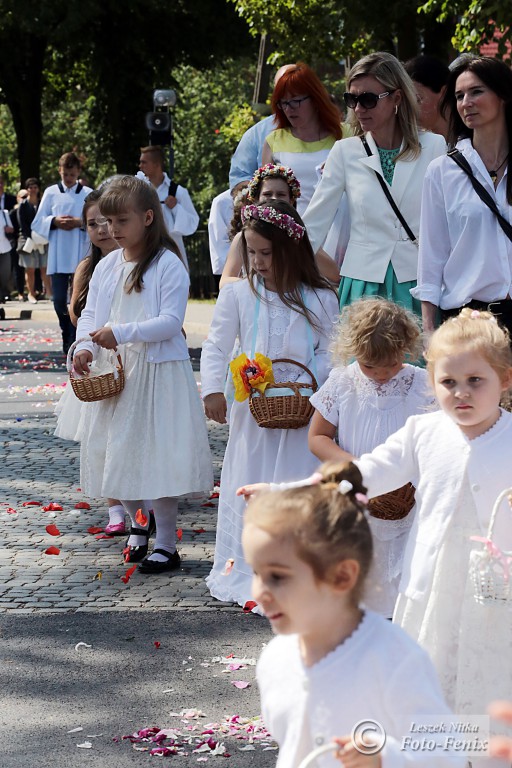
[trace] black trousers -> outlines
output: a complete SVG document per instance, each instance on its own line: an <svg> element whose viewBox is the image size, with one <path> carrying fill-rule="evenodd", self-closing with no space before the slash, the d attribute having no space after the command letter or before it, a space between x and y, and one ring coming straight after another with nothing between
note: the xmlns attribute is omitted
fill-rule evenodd
<svg viewBox="0 0 512 768"><path fill-rule="evenodd" d="M508 329L512 339L512 299L504 299L504 300L493 302L485 302L473 300L464 306L477 310L487 311L493 314L500 325ZM463 307L446 310L441 310L441 315L443 322L449 318L458 315Z"/></svg>

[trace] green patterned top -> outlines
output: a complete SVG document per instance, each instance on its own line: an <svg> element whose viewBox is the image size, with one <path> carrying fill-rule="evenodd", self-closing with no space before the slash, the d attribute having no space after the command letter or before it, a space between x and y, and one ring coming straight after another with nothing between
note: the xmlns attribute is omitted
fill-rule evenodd
<svg viewBox="0 0 512 768"><path fill-rule="evenodd" d="M384 177L391 187L395 168L395 164L394 160L400 151L400 148L387 150L378 147L379 156Z"/></svg>

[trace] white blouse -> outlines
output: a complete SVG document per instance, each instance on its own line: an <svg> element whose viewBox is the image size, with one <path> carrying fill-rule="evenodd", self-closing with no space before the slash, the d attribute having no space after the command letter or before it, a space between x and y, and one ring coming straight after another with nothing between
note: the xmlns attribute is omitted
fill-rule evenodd
<svg viewBox="0 0 512 768"><path fill-rule="evenodd" d="M394 378L384 384L377 384L362 373L357 361L346 367L337 367L332 370L326 382L311 398L311 402L324 418L338 428L338 442L341 447L356 456L371 451L404 425L409 416L423 413L436 408L436 401L429 384L427 372L423 369L406 363Z"/></svg>
<svg viewBox="0 0 512 768"><path fill-rule="evenodd" d="M486 302L504 299L512 290L512 242L508 239L491 210L481 201L463 170L447 155L435 159L429 166L424 181L420 225L418 275L418 284L410 293L417 299L429 302L444 309L451 309L463 306L473 299ZM512 208L506 201L507 170L495 190L480 155L473 148L469 138L458 142L457 147L468 161L476 177L495 200L503 216L512 221Z"/></svg>

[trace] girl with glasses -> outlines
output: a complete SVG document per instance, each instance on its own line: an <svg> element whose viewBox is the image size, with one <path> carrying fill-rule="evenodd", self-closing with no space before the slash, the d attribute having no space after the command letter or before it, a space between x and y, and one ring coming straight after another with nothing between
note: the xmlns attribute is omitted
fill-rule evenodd
<svg viewBox="0 0 512 768"><path fill-rule="evenodd" d="M315 252L322 247L344 193L347 197L351 223L350 237L341 270L340 307L362 297L380 295L420 314L419 302L414 301L409 291L416 286L419 223L423 178L430 162L446 151L445 142L441 136L418 131L417 120L418 106L413 84L401 63L390 53L378 52L365 57L355 64L347 77L347 92L344 96L354 136L335 143L326 162L322 178L304 215L304 219Z"/></svg>

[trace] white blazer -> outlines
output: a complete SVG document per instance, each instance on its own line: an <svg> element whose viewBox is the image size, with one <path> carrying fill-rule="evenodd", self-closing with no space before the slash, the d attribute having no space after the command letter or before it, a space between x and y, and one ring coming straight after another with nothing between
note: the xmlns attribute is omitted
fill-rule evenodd
<svg viewBox="0 0 512 768"><path fill-rule="evenodd" d="M220 291L207 340L203 344L201 364L202 397L224 391L226 371L236 339L240 338L240 349L250 357L252 349L256 299L247 279L226 284ZM319 386L325 381L331 368L328 347L339 312L338 302L335 292L326 289L314 291L304 286L304 294L307 307L318 319L319 330L311 326L315 362L313 366L306 319L296 311L292 311L290 323L285 335L283 356L300 362L312 370L316 365L317 377ZM269 340L269 321L264 289L260 287L262 297L256 339L255 351L267 356ZM310 378L304 373L298 380L306 381Z"/></svg>
<svg viewBox="0 0 512 768"><path fill-rule="evenodd" d="M350 137L336 142L327 159L322 178L303 217L315 253L322 246L332 223L344 192L347 196L351 223L350 237L341 270L341 275L360 280L383 283L390 260L399 283L417 279L418 248L409 239L376 178L375 171L383 177L377 145L369 132L366 137L373 156L368 157L359 137ZM427 167L431 161L446 152L446 144L441 136L423 131L419 136L421 152L415 160L397 160L390 192L413 233L418 237L419 233L422 186Z"/></svg>

